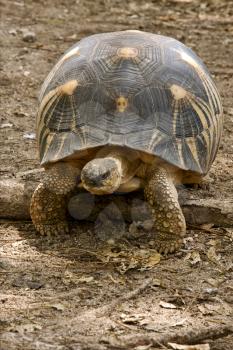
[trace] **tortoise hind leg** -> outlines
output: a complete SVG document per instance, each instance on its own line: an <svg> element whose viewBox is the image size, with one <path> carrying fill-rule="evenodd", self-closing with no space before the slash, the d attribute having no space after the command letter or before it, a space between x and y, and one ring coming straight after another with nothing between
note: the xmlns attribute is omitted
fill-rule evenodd
<svg viewBox="0 0 233 350"><path fill-rule="evenodd" d="M66 218L67 198L69 193L76 187L77 177L80 172L80 170L65 163L56 163L50 169L46 170L46 174L41 184L39 184L34 193L31 200L30 211L31 217L37 231L43 235L56 235L64 233L68 233L69 230Z"/></svg>
<svg viewBox="0 0 233 350"><path fill-rule="evenodd" d="M153 228L155 231L156 237L155 235L156 247L160 253L166 253L173 252L179 248L182 243L186 230L186 225L184 217L178 201L178 195L174 185L166 170L152 165L147 174L147 180L144 192L151 209L153 221Z"/></svg>

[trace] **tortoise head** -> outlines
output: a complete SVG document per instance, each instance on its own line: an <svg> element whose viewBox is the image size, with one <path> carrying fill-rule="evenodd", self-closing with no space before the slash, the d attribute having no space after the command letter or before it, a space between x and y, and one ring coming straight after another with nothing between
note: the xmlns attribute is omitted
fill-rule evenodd
<svg viewBox="0 0 233 350"><path fill-rule="evenodd" d="M83 168L81 174L81 180L84 188L88 191L94 194L100 195L107 194L111 194L117 190L121 183L122 171L121 162L117 159L111 158L110 156L106 158L100 158L94 159L88 162Z"/></svg>

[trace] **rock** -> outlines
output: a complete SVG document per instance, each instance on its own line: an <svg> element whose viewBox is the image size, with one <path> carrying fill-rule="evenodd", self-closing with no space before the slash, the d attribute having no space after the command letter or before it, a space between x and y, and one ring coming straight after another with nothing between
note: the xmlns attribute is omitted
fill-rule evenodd
<svg viewBox="0 0 233 350"><path fill-rule="evenodd" d="M26 30L24 31L23 32L23 41L31 43L36 41L36 36L35 32Z"/></svg>
<svg viewBox="0 0 233 350"><path fill-rule="evenodd" d="M10 29L8 33L11 35L16 36L17 34L17 33L16 29Z"/></svg>
<svg viewBox="0 0 233 350"><path fill-rule="evenodd" d="M20 50L19 51L18 55L21 56L25 55L25 54L29 53L29 49L26 47L24 47Z"/></svg>
<svg viewBox="0 0 233 350"><path fill-rule="evenodd" d="M13 124L11 123L6 122L8 123L4 123L0 125L0 129L9 128L13 127Z"/></svg>
<svg viewBox="0 0 233 350"><path fill-rule="evenodd" d="M27 77L30 75L30 71L24 71L23 74L26 78Z"/></svg>
<svg viewBox="0 0 233 350"><path fill-rule="evenodd" d="M26 139L35 139L36 138L36 134L33 132L30 132L23 134L23 138Z"/></svg>

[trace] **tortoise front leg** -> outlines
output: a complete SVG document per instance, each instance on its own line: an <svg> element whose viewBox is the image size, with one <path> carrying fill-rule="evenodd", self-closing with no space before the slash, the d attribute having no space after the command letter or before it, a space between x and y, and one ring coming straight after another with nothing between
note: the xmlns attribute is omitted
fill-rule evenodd
<svg viewBox="0 0 233 350"><path fill-rule="evenodd" d="M42 183L39 184L34 193L31 200L30 211L31 217L37 231L43 235L55 235L69 232L68 224L66 218L67 199L69 193L76 187L77 181L77 177L80 173L80 170L66 163L55 163L51 168L47 170Z"/></svg>
<svg viewBox="0 0 233 350"><path fill-rule="evenodd" d="M152 215L154 221L153 226L156 236L155 235L156 247L159 252L167 254L167 253L176 251L181 245L186 232L186 225L184 217L178 201L178 195L174 185L166 170L152 165L148 172L144 193L151 209Z"/></svg>

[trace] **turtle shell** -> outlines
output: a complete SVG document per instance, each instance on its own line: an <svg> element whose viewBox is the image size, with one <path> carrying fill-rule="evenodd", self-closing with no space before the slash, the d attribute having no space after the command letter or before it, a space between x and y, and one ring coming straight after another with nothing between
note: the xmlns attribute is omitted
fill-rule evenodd
<svg viewBox="0 0 233 350"><path fill-rule="evenodd" d="M129 30L121 32L98 34L85 38L70 48L61 58L52 70L43 84L39 99L40 105L37 120L37 132L41 164L45 164L63 159L79 151L107 145L118 145L152 154L182 169L194 171L203 174L207 172L216 155L222 130L222 109L219 95L215 85L206 67L193 51L175 39L150 33Z"/></svg>

